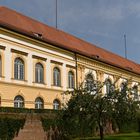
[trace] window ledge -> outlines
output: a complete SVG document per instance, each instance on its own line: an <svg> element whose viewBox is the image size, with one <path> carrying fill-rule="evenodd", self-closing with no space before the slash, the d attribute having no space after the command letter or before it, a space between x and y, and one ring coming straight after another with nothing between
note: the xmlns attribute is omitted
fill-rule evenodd
<svg viewBox="0 0 140 140"><path fill-rule="evenodd" d="M5 78L5 76L0 75L0 78Z"/></svg>
<svg viewBox="0 0 140 140"><path fill-rule="evenodd" d="M38 83L40 82L33 82L31 83L43 85L48 85L46 83L42 82Z"/></svg>
<svg viewBox="0 0 140 140"><path fill-rule="evenodd" d="M54 85L50 85L57 88L63 88L63 86L59 85L61 86Z"/></svg>
<svg viewBox="0 0 140 140"><path fill-rule="evenodd" d="M74 90L75 88L76 87L69 88L71 87L67 87L68 90Z"/></svg>
<svg viewBox="0 0 140 140"><path fill-rule="evenodd" d="M11 78L11 80L21 81L26 82L28 81L24 79L22 79L24 80L20 79Z"/></svg>

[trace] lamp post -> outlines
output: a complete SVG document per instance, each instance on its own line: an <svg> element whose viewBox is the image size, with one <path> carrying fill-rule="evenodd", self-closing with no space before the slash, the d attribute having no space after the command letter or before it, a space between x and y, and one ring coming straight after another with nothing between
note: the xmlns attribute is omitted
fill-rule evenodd
<svg viewBox="0 0 140 140"><path fill-rule="evenodd" d="M127 53L126 40L126 35L124 33L124 39L125 51L125 57L127 60Z"/></svg>
<svg viewBox="0 0 140 140"><path fill-rule="evenodd" d="M58 17L57 13L58 15L58 9L57 4L58 6L57 0L56 1L56 30L57 28L57 15Z"/></svg>

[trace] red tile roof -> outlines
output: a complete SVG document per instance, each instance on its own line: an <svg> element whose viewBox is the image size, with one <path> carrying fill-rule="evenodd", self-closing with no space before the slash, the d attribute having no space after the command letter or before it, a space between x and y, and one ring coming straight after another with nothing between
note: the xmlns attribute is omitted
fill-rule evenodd
<svg viewBox="0 0 140 140"><path fill-rule="evenodd" d="M15 11L5 7L0 7L0 26L1 26L28 36L38 39L57 46L58 47L69 50L74 52L97 60L100 61L122 68L135 73L140 74L140 65L135 63L136 62L131 61L120 56L103 49L87 42L83 40L73 36L69 34L49 26L42 23L38 21L23 15ZM41 37L36 37L37 34L41 35L39 36ZM34 34L37 33L36 35Z"/></svg>

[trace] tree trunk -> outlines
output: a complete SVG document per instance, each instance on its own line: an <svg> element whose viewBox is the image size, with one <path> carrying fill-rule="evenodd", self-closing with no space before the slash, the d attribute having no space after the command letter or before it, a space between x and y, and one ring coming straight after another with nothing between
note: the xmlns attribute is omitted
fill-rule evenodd
<svg viewBox="0 0 140 140"><path fill-rule="evenodd" d="M103 127L100 123L99 125L100 133L100 140L104 140L104 132Z"/></svg>

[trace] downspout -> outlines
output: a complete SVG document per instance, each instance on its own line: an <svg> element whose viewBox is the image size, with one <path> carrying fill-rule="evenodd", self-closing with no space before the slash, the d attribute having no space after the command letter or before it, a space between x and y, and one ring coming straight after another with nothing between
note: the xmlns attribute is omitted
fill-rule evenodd
<svg viewBox="0 0 140 140"><path fill-rule="evenodd" d="M75 52L75 60L76 72L76 89L78 89L78 71L77 58L77 54Z"/></svg>

